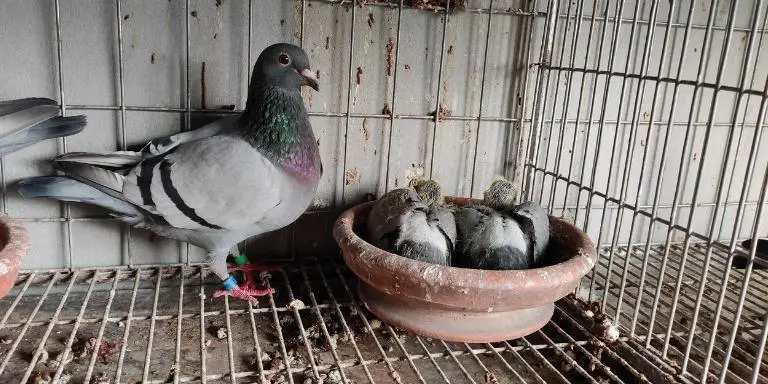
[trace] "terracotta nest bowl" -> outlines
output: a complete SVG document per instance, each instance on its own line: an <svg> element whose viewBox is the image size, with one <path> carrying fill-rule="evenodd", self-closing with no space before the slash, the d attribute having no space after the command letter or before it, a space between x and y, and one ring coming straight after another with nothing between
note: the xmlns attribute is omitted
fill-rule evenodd
<svg viewBox="0 0 768 384"><path fill-rule="evenodd" d="M480 343L495 342L523 337L540 329L552 318L555 302L573 291L582 277L594 267L597 259L595 246L586 234L571 224L550 216L551 235L546 257L552 265L526 270L494 271L442 266L410 259L384 251L370 244L357 234L365 234L365 222L374 202L368 202L356 206L343 213L334 224L333 234L342 251L345 262L359 279L358 292L367 309L380 319L392 325L420 335L450 341ZM454 204L463 205L477 202L466 198L449 198Z"/></svg>
<svg viewBox="0 0 768 384"><path fill-rule="evenodd" d="M26 256L29 248L29 237L26 229L22 224L11 219L5 215L0 215L0 299L4 297L13 287L18 274L22 259Z"/></svg>

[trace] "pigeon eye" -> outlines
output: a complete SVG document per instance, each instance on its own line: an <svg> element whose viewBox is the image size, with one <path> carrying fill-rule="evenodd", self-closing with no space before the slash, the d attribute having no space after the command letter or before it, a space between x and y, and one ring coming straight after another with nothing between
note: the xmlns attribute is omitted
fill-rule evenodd
<svg viewBox="0 0 768 384"><path fill-rule="evenodd" d="M279 55L278 60L281 65L288 65L292 62L291 61L290 57L286 54L285 55L284 53Z"/></svg>

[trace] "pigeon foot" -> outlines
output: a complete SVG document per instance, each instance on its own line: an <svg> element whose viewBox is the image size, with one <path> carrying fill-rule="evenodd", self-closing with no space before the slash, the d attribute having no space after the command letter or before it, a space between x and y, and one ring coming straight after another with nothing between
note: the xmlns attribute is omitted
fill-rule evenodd
<svg viewBox="0 0 768 384"><path fill-rule="evenodd" d="M214 292L213 297L218 297L226 295L230 295L237 298L247 301L255 307L259 307L259 301L254 297L268 295L274 293L274 288L262 289L252 289L236 287L230 290L223 289L219 289Z"/></svg>
<svg viewBox="0 0 768 384"><path fill-rule="evenodd" d="M276 291L273 288L261 289L256 288L250 280L245 283L245 289L238 286L235 277L230 275L223 283L224 289L219 289L214 292L213 297L218 297L229 294L230 295L249 302L256 307L259 306L258 301L253 296L263 296L272 294Z"/></svg>

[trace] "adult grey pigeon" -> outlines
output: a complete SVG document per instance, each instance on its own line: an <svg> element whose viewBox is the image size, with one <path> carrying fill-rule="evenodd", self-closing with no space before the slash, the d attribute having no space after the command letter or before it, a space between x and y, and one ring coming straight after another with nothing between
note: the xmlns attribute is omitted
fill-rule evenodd
<svg viewBox="0 0 768 384"><path fill-rule="evenodd" d="M80 132L86 127L86 117L82 115L64 117L60 116L60 108L54 100L43 98L25 98L0 102L0 157L47 139L69 136Z"/></svg>
<svg viewBox="0 0 768 384"><path fill-rule="evenodd" d="M106 153L70 153L54 158L54 166L67 176L34 177L20 181L20 195L88 203L110 209L113 216L138 228L147 229L162 236L187 242L205 249L213 271L222 279L225 290L236 297L257 303L251 296L265 293L239 287L234 277L229 275L226 260L227 255L240 241L285 227L297 219L311 203L323 171L317 143L300 92L300 87L306 85L318 91L318 83L305 52L293 44L276 44L265 48L254 65L245 111L238 116L223 119L196 130L154 140L141 152L122 151Z"/></svg>
<svg viewBox="0 0 768 384"><path fill-rule="evenodd" d="M519 270L538 266L548 243L549 235L548 219L546 213L534 203L527 202L515 207L518 195L515 185L504 179L496 179L484 193L483 204L465 206L459 209L456 214L458 241L457 252L459 256L456 266L494 270Z"/></svg>
<svg viewBox="0 0 768 384"><path fill-rule="evenodd" d="M420 180L413 183L413 188L401 188L392 190L377 200L369 215L367 222L371 243L380 248L407 258L446 266L450 265L456 239L455 219L451 208L445 205L441 187L437 182L430 180Z"/></svg>

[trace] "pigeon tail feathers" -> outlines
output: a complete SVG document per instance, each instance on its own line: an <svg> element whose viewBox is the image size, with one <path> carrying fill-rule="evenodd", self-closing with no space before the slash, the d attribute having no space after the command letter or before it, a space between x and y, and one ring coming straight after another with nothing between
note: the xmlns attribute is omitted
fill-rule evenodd
<svg viewBox="0 0 768 384"><path fill-rule="evenodd" d="M142 221L144 215L132 204L112 196L96 188L66 176L41 176L24 179L17 183L19 195L29 198L50 198L63 201L89 203L110 210L112 215L130 224L135 224Z"/></svg>

